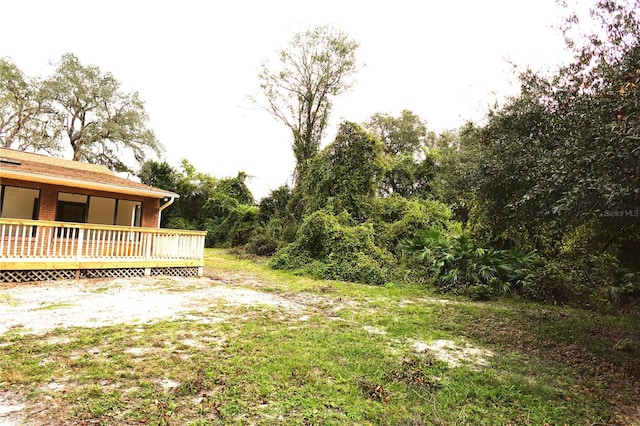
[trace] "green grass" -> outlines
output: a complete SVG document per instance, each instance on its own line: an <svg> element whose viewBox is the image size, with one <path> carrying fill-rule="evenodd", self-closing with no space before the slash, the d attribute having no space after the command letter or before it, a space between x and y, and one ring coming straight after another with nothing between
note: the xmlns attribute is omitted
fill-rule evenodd
<svg viewBox="0 0 640 426"><path fill-rule="evenodd" d="M2 305L2 304L14 307L19 306L19 304L15 299L8 295L4 294L0 294L0 305Z"/></svg>
<svg viewBox="0 0 640 426"><path fill-rule="evenodd" d="M470 302L460 298L439 298L419 288L398 285L382 287L314 280L279 271L266 270L260 262L240 260L220 250L206 250L207 275L227 285L269 292L308 306L304 311L270 306L233 306L215 301L201 316L225 316L223 322L163 321L147 325L128 325L90 329L57 329L44 335L26 335L11 331L0 338L0 390L13 390L35 403L46 401L46 408L34 414L32 420L74 424L225 425L229 424L338 425L546 425L634 424L632 408L640 405L640 338L637 317L611 317L578 310L542 306L511 300L487 303ZM467 360L455 367L440 359L435 351L417 351L417 346L439 340L450 342L452 354ZM483 363L463 348L479 350L486 355Z"/></svg>
<svg viewBox="0 0 640 426"><path fill-rule="evenodd" d="M62 309L70 307L78 306L77 304L64 302L65 303L61 302L59 303L55 303L45 304L35 309L38 310L53 310Z"/></svg>

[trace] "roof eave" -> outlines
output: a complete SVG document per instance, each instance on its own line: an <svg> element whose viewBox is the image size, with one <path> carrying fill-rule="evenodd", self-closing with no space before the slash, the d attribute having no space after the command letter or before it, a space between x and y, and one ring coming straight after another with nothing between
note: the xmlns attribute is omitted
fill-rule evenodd
<svg viewBox="0 0 640 426"><path fill-rule="evenodd" d="M119 185L73 179L55 176L51 176L5 169L0 169L0 177L4 178L29 181L34 182L58 185L67 186L78 188L120 193L122 194L143 196L151 198L179 198L179 195L170 191L155 188L153 189L136 188Z"/></svg>

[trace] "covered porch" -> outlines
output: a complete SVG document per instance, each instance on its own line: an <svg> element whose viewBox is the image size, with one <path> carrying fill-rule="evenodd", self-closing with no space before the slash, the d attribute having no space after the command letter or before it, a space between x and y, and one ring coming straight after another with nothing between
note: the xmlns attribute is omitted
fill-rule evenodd
<svg viewBox="0 0 640 426"><path fill-rule="evenodd" d="M0 282L18 282L62 279L128 277L158 275L201 276L204 264L204 242L206 231L196 231L49 221L0 218Z"/></svg>

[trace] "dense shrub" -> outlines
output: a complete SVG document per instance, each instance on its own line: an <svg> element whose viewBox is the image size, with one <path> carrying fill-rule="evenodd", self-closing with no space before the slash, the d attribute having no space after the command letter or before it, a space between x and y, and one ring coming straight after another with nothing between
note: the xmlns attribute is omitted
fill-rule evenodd
<svg viewBox="0 0 640 426"><path fill-rule="evenodd" d="M400 254L399 243L404 240L412 238L417 233L422 230L429 229L452 231L460 231L460 225L451 220L451 212L447 206L440 202L432 200L410 200L397 195L372 200L372 215L376 231L378 245L384 247L398 257Z"/></svg>
<svg viewBox="0 0 640 426"><path fill-rule="evenodd" d="M274 254L280 246L280 242L282 238L283 228L280 220L272 219L267 224L255 226L248 242L244 248L250 253L259 256L270 256Z"/></svg>
<svg viewBox="0 0 640 426"><path fill-rule="evenodd" d="M374 228L369 224L355 224L347 212L337 216L323 210L319 210L306 217L297 232L295 241L287 245L277 252L270 262L271 266L276 269L296 270L322 279L334 279L380 285L389 280L391 269L394 263L393 258L389 253L374 244Z"/></svg>
<svg viewBox="0 0 640 426"><path fill-rule="evenodd" d="M207 231L206 242L206 247L227 246L239 246L247 243L257 222L259 211L257 207L238 202L235 198L223 193L217 193L208 199L203 208L205 215L205 230Z"/></svg>
<svg viewBox="0 0 640 426"><path fill-rule="evenodd" d="M295 202L292 190L287 185L283 185L270 192L266 197L262 198L258 204L259 213L257 218L257 222L246 246L244 247L249 253L261 256L271 256L280 248L284 245L294 241L297 228L297 220L291 204Z"/></svg>
<svg viewBox="0 0 640 426"><path fill-rule="evenodd" d="M340 125L335 140L315 155L306 163L304 172L299 183L304 214L311 214L315 211L326 208L337 214L345 210L354 218L361 222L366 221L369 202L375 197L378 183L383 173L382 152L382 144L374 135L366 131L356 123L345 122Z"/></svg>
<svg viewBox="0 0 640 426"><path fill-rule="evenodd" d="M525 284L525 280L536 260L536 255L532 252L527 253L514 250L500 250L478 247L465 235L447 235L435 230L418 233L412 240L406 240L402 242L402 250L431 277L431 282L441 291L454 294L466 294L475 298L483 299L521 289Z"/></svg>
<svg viewBox="0 0 640 426"><path fill-rule="evenodd" d="M510 292L521 294L525 298L547 303L566 304L612 313L616 311L634 309L640 294L640 275L632 272L621 266L616 256L606 253L595 255L568 251L546 261L532 252L525 252L514 249L506 250L480 247L464 235L449 235L433 230L417 234L413 239L403 241L401 245L410 271L409 277L411 281L433 283L440 291L455 294L463 294L475 299L486 299Z"/></svg>
<svg viewBox="0 0 640 426"><path fill-rule="evenodd" d="M245 248L249 253L254 254L258 256L269 256L273 255L276 251L278 247L278 241L267 234L261 232L261 230L256 230L251 236Z"/></svg>
<svg viewBox="0 0 640 426"><path fill-rule="evenodd" d="M604 312L609 312L631 308L633 303L640 298L640 275L632 273L620 265L616 257L606 253L596 255L565 253L555 258L547 261L541 267L534 270L527 279L522 291L525 296L542 302L558 304L568 304L576 306L587 307Z"/></svg>

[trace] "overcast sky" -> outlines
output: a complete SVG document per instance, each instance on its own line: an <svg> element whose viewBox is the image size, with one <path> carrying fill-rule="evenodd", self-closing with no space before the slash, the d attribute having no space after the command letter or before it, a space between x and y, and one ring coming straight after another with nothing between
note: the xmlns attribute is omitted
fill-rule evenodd
<svg viewBox="0 0 640 426"><path fill-rule="evenodd" d="M286 46L292 35L316 25L333 25L360 43L358 55L364 67L358 72L353 90L335 99L331 122L323 144L332 141L338 123L343 120L362 122L378 111L395 115L406 108L426 120L430 130L439 131L458 127L468 120L481 121L488 106L515 91L512 63L543 70L565 58L561 35L551 27L558 24L565 12L552 0L459 0L437 1L404 0L384 1L326 0L322 1L286 0L203 1L83 0L22 0L3 3L0 30L0 56L8 57L29 76L46 76L54 69L48 64L67 52L74 53L83 64L96 65L114 75L127 91L138 91L150 117L150 125L166 149L163 158L176 167L184 157L200 170L218 177L235 176L241 170L254 177L248 184L258 199L290 179L293 163L290 134L284 125L253 105L247 96L257 93L257 73L261 62Z"/></svg>

